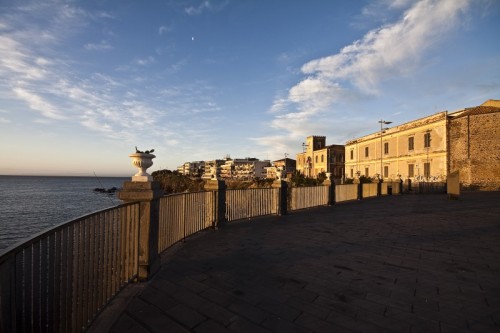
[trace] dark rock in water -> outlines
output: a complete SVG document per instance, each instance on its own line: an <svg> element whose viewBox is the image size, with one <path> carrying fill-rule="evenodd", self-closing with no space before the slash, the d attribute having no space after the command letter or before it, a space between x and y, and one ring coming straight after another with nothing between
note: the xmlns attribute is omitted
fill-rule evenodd
<svg viewBox="0 0 500 333"><path fill-rule="evenodd" d="M117 189L119 188L113 187L108 189L104 188L94 188L93 191L99 193L112 194L119 190Z"/></svg>

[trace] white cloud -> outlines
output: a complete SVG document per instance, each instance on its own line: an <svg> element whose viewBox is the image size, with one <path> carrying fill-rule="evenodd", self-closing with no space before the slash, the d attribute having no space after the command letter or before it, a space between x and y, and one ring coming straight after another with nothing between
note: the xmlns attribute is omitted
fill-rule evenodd
<svg viewBox="0 0 500 333"><path fill-rule="evenodd" d="M310 134L311 127L305 126L314 117L315 122L323 122L322 114L337 113L333 106L357 95L377 95L380 83L396 78L411 75L420 64L423 57L429 49L435 46L447 33L460 24L461 15L468 9L470 0L424 0L416 2L405 0L386 1L377 2L393 9L407 9L400 18L393 23L383 25L366 33L363 38L346 46L338 53L310 61L302 66L301 71L305 77L288 91L288 96L276 98L270 109L275 118L271 123L272 128L296 139ZM261 143L269 143L268 138L260 138Z"/></svg>
<svg viewBox="0 0 500 333"><path fill-rule="evenodd" d="M211 1L205 0L198 6L192 6L185 8L185 12L189 15L198 15L202 13L203 11L212 9L212 6L210 2Z"/></svg>
<svg viewBox="0 0 500 333"><path fill-rule="evenodd" d="M2 117L0 117L0 124L7 124L11 122L10 120Z"/></svg>
<svg viewBox="0 0 500 333"><path fill-rule="evenodd" d="M228 3L228 1L226 0L227 1L218 2L214 3L208 0L204 0L197 6L190 6L185 8L185 12L189 15L192 16L199 15L206 11L219 11L223 9Z"/></svg>
<svg viewBox="0 0 500 333"><path fill-rule="evenodd" d="M158 33L160 36L170 32L172 31L172 27L168 26L165 26L163 25L159 27L158 32Z"/></svg>
<svg viewBox="0 0 500 333"><path fill-rule="evenodd" d="M66 117L58 111L56 107L42 97L32 92L26 90L20 87L15 87L17 88L12 89L19 99L24 100L29 106L32 110L40 112L44 116L48 118L55 119L63 119Z"/></svg>
<svg viewBox="0 0 500 333"><path fill-rule="evenodd" d="M104 50L108 50L113 49L113 46L108 43L107 41L103 40L102 40L98 43L89 43L85 44L84 48L87 50L91 51L96 50L100 51Z"/></svg>
<svg viewBox="0 0 500 333"><path fill-rule="evenodd" d="M155 58L151 56L149 56L145 58L141 58L134 60L135 64L142 66L146 66L151 64L155 62Z"/></svg>

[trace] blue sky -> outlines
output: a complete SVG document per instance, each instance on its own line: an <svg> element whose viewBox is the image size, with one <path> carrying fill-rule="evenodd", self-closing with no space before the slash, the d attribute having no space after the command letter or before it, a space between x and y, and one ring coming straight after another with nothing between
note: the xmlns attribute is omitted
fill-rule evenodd
<svg viewBox="0 0 500 333"><path fill-rule="evenodd" d="M276 0L134 1L130 0L86 1L42 1L0 0L0 150L0 174L89 175L132 175L135 171L128 157L136 145L142 150L154 148L157 157L150 171L166 168L173 169L185 161L221 158L226 155L276 160L288 153L291 158L302 149L301 143L310 135L326 135L328 144L344 144L346 140L377 131L379 119L391 120L395 125L441 111L476 106L488 99L500 99L500 2L493 0L442 0L308 1Z"/></svg>

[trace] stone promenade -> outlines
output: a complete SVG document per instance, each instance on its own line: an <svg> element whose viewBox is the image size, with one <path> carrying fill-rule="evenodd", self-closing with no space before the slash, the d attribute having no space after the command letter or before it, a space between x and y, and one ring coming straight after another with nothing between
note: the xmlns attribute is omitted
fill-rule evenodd
<svg viewBox="0 0 500 333"><path fill-rule="evenodd" d="M460 200L449 200L442 194L389 196L295 212L283 217L272 216L232 223L217 230L205 231L170 249L163 257L161 270L150 282L128 286L98 318L91 327L90 332L399 332L500 332L500 192L462 193Z"/></svg>

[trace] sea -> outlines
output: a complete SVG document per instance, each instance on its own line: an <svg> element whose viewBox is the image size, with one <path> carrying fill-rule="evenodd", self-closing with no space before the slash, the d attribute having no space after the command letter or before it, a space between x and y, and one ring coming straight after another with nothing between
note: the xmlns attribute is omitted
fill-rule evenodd
<svg viewBox="0 0 500 333"><path fill-rule="evenodd" d="M100 193L93 190L97 188L109 189L115 187L119 189L123 186L123 182L131 179L122 177L66 177L44 176L0 176L0 254L10 246L27 239L51 227L103 209L118 205L122 203L117 197L117 191L113 194Z"/></svg>

